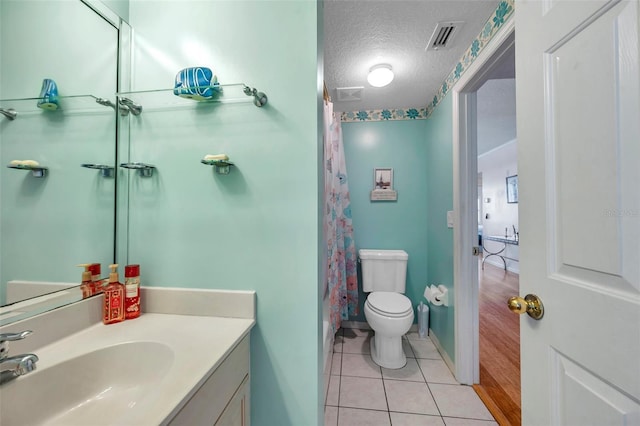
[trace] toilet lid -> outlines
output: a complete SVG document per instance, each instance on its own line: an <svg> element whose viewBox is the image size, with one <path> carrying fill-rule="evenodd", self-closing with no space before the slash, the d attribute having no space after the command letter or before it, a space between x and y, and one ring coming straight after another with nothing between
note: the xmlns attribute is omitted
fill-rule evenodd
<svg viewBox="0 0 640 426"><path fill-rule="evenodd" d="M406 316L413 309L410 300L402 294L390 292L373 292L368 295L367 303L372 310L387 316Z"/></svg>

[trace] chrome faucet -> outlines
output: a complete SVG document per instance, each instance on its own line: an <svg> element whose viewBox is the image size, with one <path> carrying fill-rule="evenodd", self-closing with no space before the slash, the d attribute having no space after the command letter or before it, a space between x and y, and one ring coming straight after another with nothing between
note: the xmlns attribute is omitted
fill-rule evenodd
<svg viewBox="0 0 640 426"><path fill-rule="evenodd" d="M36 369L36 362L39 361L38 357L34 354L25 354L9 357L8 348L8 342L23 339L32 333L32 331L29 330L17 333L12 333L0 334L0 385L14 379L19 376L26 374Z"/></svg>

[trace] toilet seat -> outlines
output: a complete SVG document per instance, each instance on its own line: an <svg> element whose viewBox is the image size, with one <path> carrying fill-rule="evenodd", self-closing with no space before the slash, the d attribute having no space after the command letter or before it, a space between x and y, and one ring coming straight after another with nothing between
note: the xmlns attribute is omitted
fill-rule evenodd
<svg viewBox="0 0 640 426"><path fill-rule="evenodd" d="M383 316L396 318L405 317L413 313L413 308L410 299L403 295L403 294L391 292L371 292L367 298L366 303L373 312Z"/></svg>

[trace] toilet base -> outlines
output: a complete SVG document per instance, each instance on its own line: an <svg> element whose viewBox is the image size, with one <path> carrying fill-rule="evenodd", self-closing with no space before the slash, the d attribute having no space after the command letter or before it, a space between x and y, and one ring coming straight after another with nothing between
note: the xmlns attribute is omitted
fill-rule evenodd
<svg viewBox="0 0 640 426"><path fill-rule="evenodd" d="M381 336L376 332L370 342L371 355L374 362L381 367L391 369L398 369L403 368L406 364L406 357L403 351L402 344L402 336Z"/></svg>

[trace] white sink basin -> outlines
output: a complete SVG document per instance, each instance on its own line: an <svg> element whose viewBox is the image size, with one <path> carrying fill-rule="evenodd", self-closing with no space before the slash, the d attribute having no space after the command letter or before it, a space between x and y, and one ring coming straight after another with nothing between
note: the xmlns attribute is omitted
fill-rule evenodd
<svg viewBox="0 0 640 426"><path fill-rule="evenodd" d="M120 426L167 425L185 405L241 339L248 334L255 321L251 319L229 318L206 316L144 313L140 318L111 325L96 323L40 346L36 345L38 336L51 332L57 322L39 321L32 327L34 334L10 347L10 355L33 353L39 357L36 370L0 386L0 426L55 425L78 426L116 425ZM90 298L85 302L99 312L100 300ZM63 315L57 320L59 324L73 321L77 318ZM34 346L19 346L30 341L34 342ZM77 314L73 304L66 309ZM6 333L14 329L5 328Z"/></svg>
<svg viewBox="0 0 640 426"><path fill-rule="evenodd" d="M160 381L173 364L175 358L173 350L163 343L144 341L117 344L92 351L30 373L0 387L0 423L4 426L46 424L71 425L98 425L119 424L118 419L127 419L127 412L154 395L150 390Z"/></svg>

